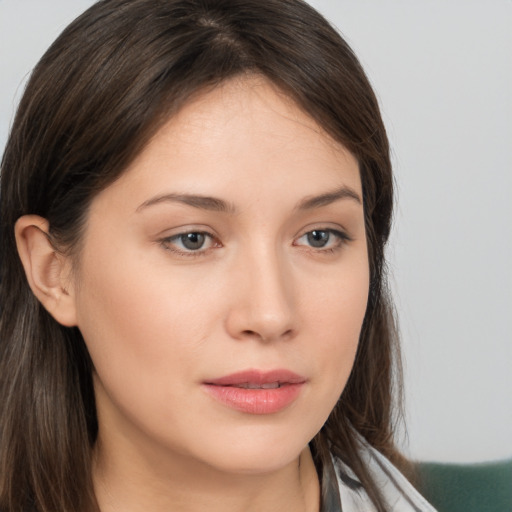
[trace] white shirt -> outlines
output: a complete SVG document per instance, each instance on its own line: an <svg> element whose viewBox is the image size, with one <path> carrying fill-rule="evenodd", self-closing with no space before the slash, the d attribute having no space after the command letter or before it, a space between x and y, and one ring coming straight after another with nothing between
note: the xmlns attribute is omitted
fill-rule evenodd
<svg viewBox="0 0 512 512"><path fill-rule="evenodd" d="M372 447L364 443L362 455L368 469L379 488L383 497L387 504L389 512L436 512L434 508L424 499L412 485L388 459ZM322 484L322 493L323 497L322 512L375 512L376 509L362 485L352 470L338 458L331 456L332 467L324 469L324 480ZM333 471L336 476L336 484L332 477Z"/></svg>

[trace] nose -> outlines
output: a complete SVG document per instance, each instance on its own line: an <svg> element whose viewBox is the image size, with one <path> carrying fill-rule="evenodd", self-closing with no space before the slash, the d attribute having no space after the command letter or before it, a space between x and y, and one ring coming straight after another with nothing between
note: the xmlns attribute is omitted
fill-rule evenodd
<svg viewBox="0 0 512 512"><path fill-rule="evenodd" d="M295 312L295 297L291 272L283 258L274 251L265 251L265 255L251 255L241 260L233 274L233 290L226 322L227 331L234 339L254 339L264 342L270 342L282 339L289 339L296 334L297 326L297 320Z"/></svg>

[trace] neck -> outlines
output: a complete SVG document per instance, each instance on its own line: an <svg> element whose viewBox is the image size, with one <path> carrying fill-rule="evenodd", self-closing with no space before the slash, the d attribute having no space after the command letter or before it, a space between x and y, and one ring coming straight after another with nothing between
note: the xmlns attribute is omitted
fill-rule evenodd
<svg viewBox="0 0 512 512"><path fill-rule="evenodd" d="M95 490L101 512L190 512L215 512L281 512L288 509L297 512L319 512L320 491L317 474L309 448L304 449L298 458L285 466L267 473L243 474L219 471L215 468L175 457L172 461L152 458L134 457L133 453L118 457L101 449L101 442L98 442L95 457L94 474Z"/></svg>

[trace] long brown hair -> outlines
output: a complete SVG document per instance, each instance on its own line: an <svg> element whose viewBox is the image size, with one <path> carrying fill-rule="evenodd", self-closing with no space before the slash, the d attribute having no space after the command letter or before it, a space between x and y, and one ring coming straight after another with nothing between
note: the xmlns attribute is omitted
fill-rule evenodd
<svg viewBox="0 0 512 512"><path fill-rule="evenodd" d="M97 510L91 478L91 455L98 430L92 381L92 364L79 329L60 326L32 295L15 248L14 223L23 214L36 214L48 219L55 247L79 255L81 235L91 199L121 174L160 126L193 95L240 74L257 74L268 78L358 158L362 183L371 277L368 305L354 368L340 400L311 445L318 467L331 450L351 466L380 512L386 507L360 456L360 437L399 464L401 459L393 443L393 392L400 383L399 362L385 280L384 246L389 235L393 200L392 178L388 142L375 95L355 55L340 36L319 13L300 0L102 0L74 21L47 51L32 73L14 122L1 165L0 302L0 509L5 511L90 512Z"/></svg>

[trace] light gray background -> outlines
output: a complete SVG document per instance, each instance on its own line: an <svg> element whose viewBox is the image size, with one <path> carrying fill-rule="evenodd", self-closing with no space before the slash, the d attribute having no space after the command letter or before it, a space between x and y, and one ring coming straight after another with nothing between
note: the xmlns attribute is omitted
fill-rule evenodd
<svg viewBox="0 0 512 512"><path fill-rule="evenodd" d="M415 458L447 461L477 461L512 456L512 336L509 329L512 318L512 101L512 0L461 1L451 0L311 0L341 31L360 58L378 94L391 141L399 196L390 260L405 353L409 452ZM9 126L27 74L64 26L93 2L86 0L0 0L0 146L3 150Z"/></svg>

